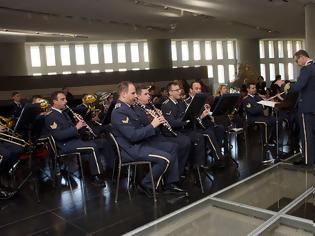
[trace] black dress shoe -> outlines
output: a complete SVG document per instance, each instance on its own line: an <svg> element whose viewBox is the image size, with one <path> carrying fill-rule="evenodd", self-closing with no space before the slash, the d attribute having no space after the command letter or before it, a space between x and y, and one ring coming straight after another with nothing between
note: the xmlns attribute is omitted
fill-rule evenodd
<svg viewBox="0 0 315 236"><path fill-rule="evenodd" d="M103 180L97 175L93 176L92 177L92 184L98 187L106 187L106 185L104 181L105 180Z"/></svg>
<svg viewBox="0 0 315 236"><path fill-rule="evenodd" d="M151 188L143 186L144 185L139 184L137 187L139 192L145 195L149 198L153 198L153 190Z"/></svg>
<svg viewBox="0 0 315 236"><path fill-rule="evenodd" d="M0 200L4 200L12 198L17 192L18 191L5 189L4 188L0 188Z"/></svg>
<svg viewBox="0 0 315 236"><path fill-rule="evenodd" d="M175 184L172 184L168 185L165 189L164 194L180 195L182 195L189 196L187 192L176 185Z"/></svg>

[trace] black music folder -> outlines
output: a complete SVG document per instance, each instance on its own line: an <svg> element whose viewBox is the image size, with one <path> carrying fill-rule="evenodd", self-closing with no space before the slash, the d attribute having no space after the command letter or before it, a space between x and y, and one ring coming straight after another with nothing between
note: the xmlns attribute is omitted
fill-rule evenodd
<svg viewBox="0 0 315 236"><path fill-rule="evenodd" d="M208 98L208 95L205 93L199 93L195 95L192 100L188 107L186 109L185 114L182 120L184 121L188 120L192 121L197 117L200 115L204 108L204 106Z"/></svg>
<svg viewBox="0 0 315 236"><path fill-rule="evenodd" d="M235 109L239 103L240 97L241 95L238 93L234 93L232 94L225 94L221 96L216 98L217 102L215 102L212 115L214 116L227 115L232 113Z"/></svg>

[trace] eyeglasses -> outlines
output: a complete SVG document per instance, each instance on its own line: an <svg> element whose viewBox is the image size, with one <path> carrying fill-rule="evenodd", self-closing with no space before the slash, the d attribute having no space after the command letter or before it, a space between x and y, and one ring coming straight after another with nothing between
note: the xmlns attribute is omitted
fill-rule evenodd
<svg viewBox="0 0 315 236"><path fill-rule="evenodd" d="M179 89L170 90L173 91L177 91L175 92L181 91L180 87Z"/></svg>

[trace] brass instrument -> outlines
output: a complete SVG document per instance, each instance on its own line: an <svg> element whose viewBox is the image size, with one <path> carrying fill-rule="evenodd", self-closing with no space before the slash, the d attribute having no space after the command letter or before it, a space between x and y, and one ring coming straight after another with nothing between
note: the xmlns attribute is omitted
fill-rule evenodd
<svg viewBox="0 0 315 236"><path fill-rule="evenodd" d="M141 107L141 108L145 110L146 113L154 118L163 116L162 111L156 108L154 104L152 103L150 103L150 104L153 109L149 109L143 104L138 103L140 102L135 103ZM167 120L165 120L162 124L174 137L178 136L178 134L174 131L173 130L171 126Z"/></svg>
<svg viewBox="0 0 315 236"><path fill-rule="evenodd" d="M70 107L66 105L66 107L71 113L76 120L82 120L84 121L82 117L73 111ZM96 138L97 136L89 125L86 123L86 127L91 135L94 137L92 138Z"/></svg>
<svg viewBox="0 0 315 236"><path fill-rule="evenodd" d="M4 125L9 128L15 127L14 126L16 122L15 118L11 117L7 118L3 116L0 116L0 123Z"/></svg>
<svg viewBox="0 0 315 236"><path fill-rule="evenodd" d="M16 136L18 136L13 129L9 128L6 122L5 124L2 120L2 118L0 118L0 125L5 127L5 132L6 132L10 135L18 137Z"/></svg>
<svg viewBox="0 0 315 236"><path fill-rule="evenodd" d="M21 147L31 146L31 143L27 142L24 140L14 135L2 133L0 133L0 140L5 141L3 142L8 142L16 145L23 146Z"/></svg>

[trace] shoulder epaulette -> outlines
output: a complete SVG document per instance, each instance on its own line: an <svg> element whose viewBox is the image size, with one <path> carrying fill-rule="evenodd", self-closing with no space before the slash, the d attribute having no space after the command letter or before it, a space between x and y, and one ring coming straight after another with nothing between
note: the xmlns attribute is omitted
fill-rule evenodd
<svg viewBox="0 0 315 236"><path fill-rule="evenodd" d="M114 109L117 109L121 107L121 103L116 103Z"/></svg>
<svg viewBox="0 0 315 236"><path fill-rule="evenodd" d="M168 99L164 101L163 104L167 104L170 100Z"/></svg>

